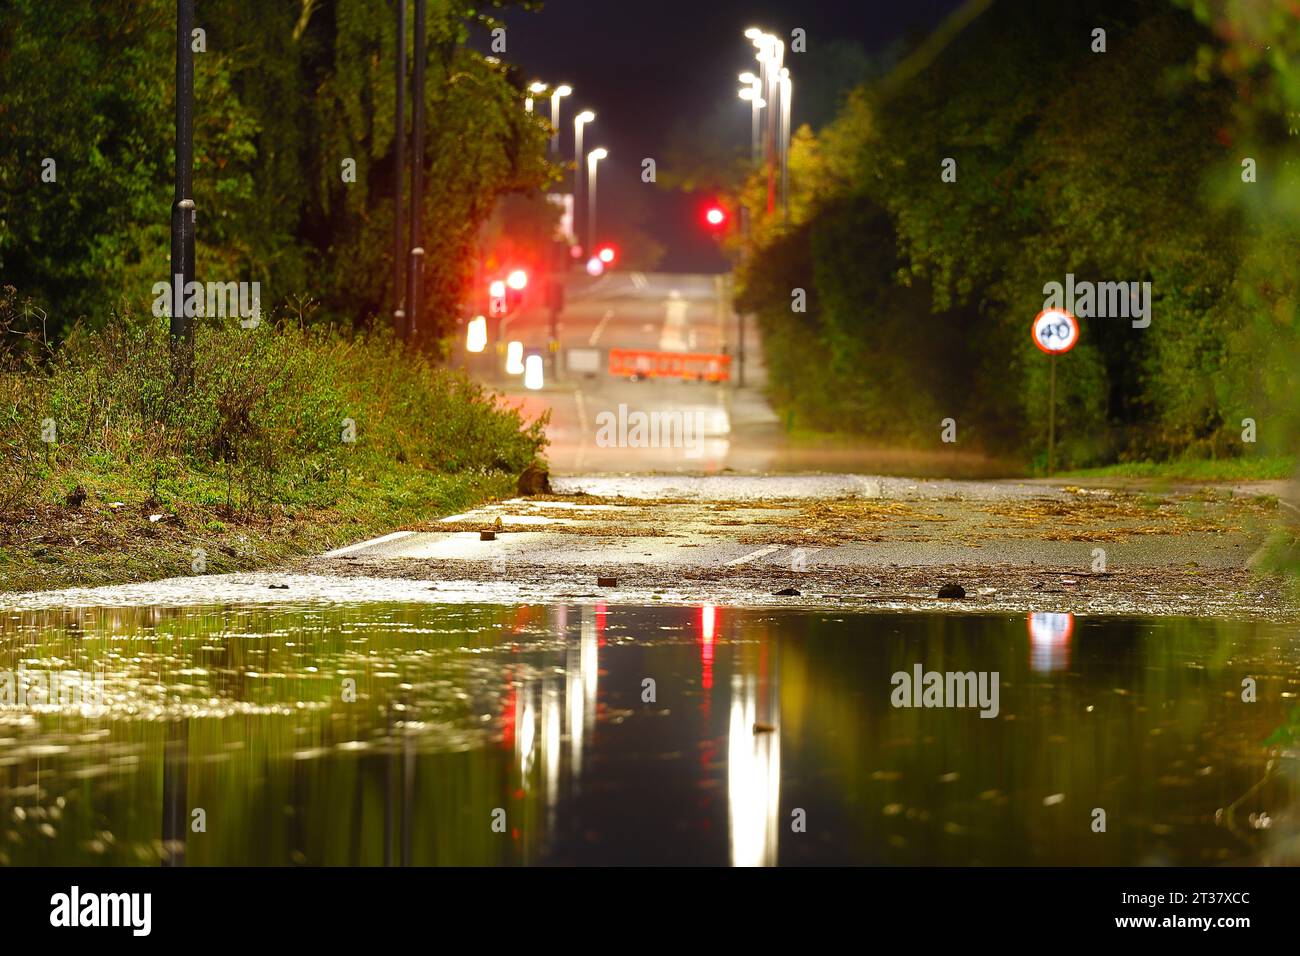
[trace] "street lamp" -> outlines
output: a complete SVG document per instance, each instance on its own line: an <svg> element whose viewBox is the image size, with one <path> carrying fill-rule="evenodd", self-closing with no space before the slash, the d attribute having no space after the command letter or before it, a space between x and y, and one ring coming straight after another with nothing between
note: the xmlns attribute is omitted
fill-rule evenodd
<svg viewBox="0 0 1300 956"><path fill-rule="evenodd" d="M776 184L776 167L779 155L783 155L783 148L779 149L776 140L778 133L777 121L780 104L777 97L781 95L780 84L780 73L783 68L784 44L778 37L761 32L756 36L749 37L758 51L755 58L761 65L759 85L763 97L772 107L767 113L764 136L764 152L768 167L768 193L767 212L774 212Z"/></svg>
<svg viewBox="0 0 1300 956"><path fill-rule="evenodd" d="M780 127L781 189L783 212L783 218L788 221L789 205L789 165L792 87L792 83L788 68L781 68L779 76L780 98Z"/></svg>
<svg viewBox="0 0 1300 956"><path fill-rule="evenodd" d="M739 97L743 100L749 101L751 105L751 161L757 164L760 152L760 112L766 105L766 101L760 96L760 80L751 73L745 73L741 75L742 82L748 76L750 85L739 90Z"/></svg>
<svg viewBox="0 0 1300 956"><path fill-rule="evenodd" d="M575 138L575 166L574 199L575 206L580 200L580 195L582 187L582 163L581 158L583 154L583 128L585 124L592 122L595 118L595 113L590 110L585 110L576 116L574 120ZM592 238L588 235L584 240L584 247L590 245Z"/></svg>
<svg viewBox="0 0 1300 956"><path fill-rule="evenodd" d="M597 163L608 156L608 151L602 147L598 147L587 154L587 174L588 222L587 237L588 243L594 242L596 233L597 171Z"/></svg>
<svg viewBox="0 0 1300 956"><path fill-rule="evenodd" d="M528 88L529 95L525 97L525 108L527 113L532 113L534 109L534 96L539 95L545 92L548 87L543 83L538 81L532 83Z"/></svg>
<svg viewBox="0 0 1300 956"><path fill-rule="evenodd" d="M572 94L572 88L567 85L561 85L552 92L551 99L551 122L554 130L551 142L551 149L558 157L559 151L559 116L560 98Z"/></svg>

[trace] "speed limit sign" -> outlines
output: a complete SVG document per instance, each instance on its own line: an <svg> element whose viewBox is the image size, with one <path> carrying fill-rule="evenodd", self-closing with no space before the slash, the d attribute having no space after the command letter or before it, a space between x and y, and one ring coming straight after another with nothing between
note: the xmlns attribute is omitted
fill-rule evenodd
<svg viewBox="0 0 1300 956"><path fill-rule="evenodd" d="M1035 317L1032 329L1032 337L1036 346L1047 355L1058 355L1067 352L1077 344L1079 337L1079 325L1074 316L1062 309L1045 309Z"/></svg>

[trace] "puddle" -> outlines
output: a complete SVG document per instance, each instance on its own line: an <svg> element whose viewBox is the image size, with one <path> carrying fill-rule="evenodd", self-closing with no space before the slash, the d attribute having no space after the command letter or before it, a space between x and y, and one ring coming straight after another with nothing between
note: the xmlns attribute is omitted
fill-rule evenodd
<svg viewBox="0 0 1300 956"><path fill-rule="evenodd" d="M0 863L7 864L546 864L1298 864L1296 759L1300 649L1293 627L1269 622L1006 614L864 614L704 607L446 604L401 600L327 604L284 601L273 604L33 608L0 614L0 719ZM895 707L899 686L927 672L997 676L996 714L982 718L980 706ZM56 681L66 699L49 702L40 695ZM1242 702L1244 678L1255 681L1255 702ZM16 681L32 695L17 703Z"/></svg>

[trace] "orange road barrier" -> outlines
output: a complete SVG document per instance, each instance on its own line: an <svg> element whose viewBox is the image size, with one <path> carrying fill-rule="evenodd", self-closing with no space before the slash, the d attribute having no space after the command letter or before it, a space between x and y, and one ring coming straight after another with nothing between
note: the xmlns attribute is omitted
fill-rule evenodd
<svg viewBox="0 0 1300 956"><path fill-rule="evenodd" d="M621 349L609 349L609 374L616 377L663 378L678 378L688 380L717 382L729 380L731 356L719 354L672 352L649 350Z"/></svg>

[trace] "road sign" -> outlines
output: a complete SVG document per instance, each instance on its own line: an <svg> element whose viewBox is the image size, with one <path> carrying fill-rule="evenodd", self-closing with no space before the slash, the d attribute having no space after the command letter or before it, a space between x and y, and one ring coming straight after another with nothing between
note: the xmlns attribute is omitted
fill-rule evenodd
<svg viewBox="0 0 1300 956"><path fill-rule="evenodd" d="M1032 337L1035 344L1040 350L1049 355L1063 354L1073 348L1079 339L1079 325L1074 316L1062 309L1045 309L1035 318L1032 329Z"/></svg>
<svg viewBox="0 0 1300 956"><path fill-rule="evenodd" d="M1055 356L1066 353L1077 344L1080 332L1078 322L1072 314L1058 307L1041 311L1035 318L1031 332L1034 343L1043 352L1051 357L1049 376L1047 475L1051 476L1054 469L1056 369Z"/></svg>

